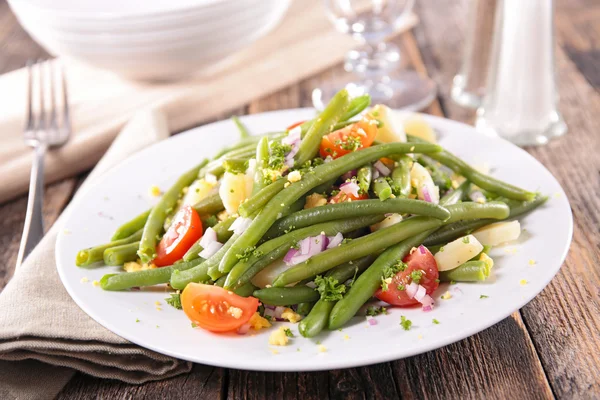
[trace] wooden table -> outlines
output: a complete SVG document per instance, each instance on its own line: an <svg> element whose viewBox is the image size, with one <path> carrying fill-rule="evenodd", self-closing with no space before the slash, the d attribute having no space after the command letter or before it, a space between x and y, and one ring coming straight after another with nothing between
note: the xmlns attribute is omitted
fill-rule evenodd
<svg viewBox="0 0 600 400"><path fill-rule="evenodd" d="M525 307L491 328L462 341L422 355L367 367L314 373L260 373L196 365L190 374L165 381L136 386L77 374L60 394L59 398L166 398L187 396L193 398L292 398L307 399L340 398L512 398L600 398L600 142L600 3L596 0L558 0L556 11L556 63L561 98L560 107L569 128L568 134L544 147L527 149L555 175L567 193L573 209L575 225L573 243L566 261L557 276L544 291ZM423 0L416 3L421 23L414 31L398 38L408 63L419 72L433 77L440 84L439 99L426 111L461 121L472 122L474 112L460 108L449 99L449 88L453 76L459 68L464 37L467 1L439 0ZM21 67L27 59L46 55L20 28L5 1L0 0L0 73ZM25 196L0 206L0 251L4 261L0 267L0 287L4 286L12 276L25 214L26 200ZM341 68L337 67L253 102L242 109L231 111L237 114L254 113L277 109L310 106L310 91ZM49 185L45 191L44 214L47 228L51 225L67 204L84 176Z"/></svg>

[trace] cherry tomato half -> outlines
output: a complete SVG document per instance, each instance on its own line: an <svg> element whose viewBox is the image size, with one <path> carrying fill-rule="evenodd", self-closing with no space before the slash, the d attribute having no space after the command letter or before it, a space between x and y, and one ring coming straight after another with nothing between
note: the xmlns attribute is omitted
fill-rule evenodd
<svg viewBox="0 0 600 400"><path fill-rule="evenodd" d="M251 297L244 298L232 292L217 286L193 283L189 283L183 291L181 295L181 301L183 310L191 321L202 328L214 332L227 332L235 330L247 323L257 310L259 305L258 299Z"/></svg>
<svg viewBox="0 0 600 400"><path fill-rule="evenodd" d="M358 196L354 196L353 194L340 191L339 193L332 197L329 201L330 204L334 204L338 203L351 201L364 200L369 199L369 198L368 194L359 194Z"/></svg>
<svg viewBox="0 0 600 400"><path fill-rule="evenodd" d="M403 259L403 261L407 266L406 270L398 272L392 279L392 283L388 284L388 290L384 291L380 289L375 293L375 297L392 305L399 306L409 306L418 304L417 300L409 298L405 290L398 289L398 285L405 287L412 282L411 273L417 270L421 270L422 274L418 283L426 289L426 293L430 295L439 285L438 281L439 275L436 261L433 255L425 247L421 247L426 251L424 255L417 249Z"/></svg>
<svg viewBox="0 0 600 400"><path fill-rule="evenodd" d="M363 119L355 123L333 132L323 137L320 146L320 155L324 158L330 156L333 158L337 158L354 151L369 147L371 146L377 134L377 125L375 120Z"/></svg>
<svg viewBox="0 0 600 400"><path fill-rule="evenodd" d="M288 131L289 131L293 129L298 126L302 125L302 124L307 121L299 121L297 122L293 124L292 124L285 129Z"/></svg>
<svg viewBox="0 0 600 400"><path fill-rule="evenodd" d="M157 256L153 262L157 267L171 265L182 258L186 251L203 235L203 228L202 223L196 211L190 206L183 206L174 217L171 225L157 246Z"/></svg>

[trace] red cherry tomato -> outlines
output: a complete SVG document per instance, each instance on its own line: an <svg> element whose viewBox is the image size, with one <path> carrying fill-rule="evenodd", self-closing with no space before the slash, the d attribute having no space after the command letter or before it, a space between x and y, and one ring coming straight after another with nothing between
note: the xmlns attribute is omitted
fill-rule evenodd
<svg viewBox="0 0 600 400"><path fill-rule="evenodd" d="M419 285L423 286L429 295L435 291L439 285L438 279L439 275L436 261L433 255L425 247L421 247L426 250L424 255L417 249L403 259L403 261L407 266L406 270L398 272L392 279L392 283L388 284L388 290L384 291L380 289L375 293L375 297L387 303L397 306L409 306L418 304L417 300L409 298L405 290L398 289L399 284L405 288L412 282L411 273L419 269L423 272L419 281Z"/></svg>
<svg viewBox="0 0 600 400"><path fill-rule="evenodd" d="M289 131L296 127L301 125L305 122L307 121L299 121L287 127L286 130Z"/></svg>
<svg viewBox="0 0 600 400"><path fill-rule="evenodd" d="M157 256L153 262L157 267L171 265L182 258L186 252L196 241L202 237L203 231L202 223L196 211L191 206L183 206L174 217L171 225L157 246Z"/></svg>
<svg viewBox="0 0 600 400"><path fill-rule="evenodd" d="M333 158L337 158L354 151L369 147L371 146L377 134L377 124L368 119L363 119L355 123L333 132L323 137L320 146L320 155L324 158L330 156Z"/></svg>
<svg viewBox="0 0 600 400"><path fill-rule="evenodd" d="M258 299L251 297L244 298L232 292L217 286L193 283L189 283L183 291L181 295L181 301L183 310L190 320L202 328L214 332L227 332L235 330L239 328L250 320L257 310L259 305Z"/></svg>
<svg viewBox="0 0 600 400"><path fill-rule="evenodd" d="M342 191L339 192L339 193L332 197L329 201L329 203L334 204L338 203L351 201L364 200L369 198L368 194L359 194L358 196L354 196L352 193L348 194Z"/></svg>

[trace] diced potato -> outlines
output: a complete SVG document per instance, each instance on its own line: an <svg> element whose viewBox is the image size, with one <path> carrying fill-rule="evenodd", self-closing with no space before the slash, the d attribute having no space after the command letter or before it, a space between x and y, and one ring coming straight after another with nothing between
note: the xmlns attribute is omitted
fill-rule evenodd
<svg viewBox="0 0 600 400"><path fill-rule="evenodd" d="M197 203L208 195L215 186L215 184L207 182L205 179L200 179L193 182L189 187L182 201L182 206L188 205L192 206Z"/></svg>
<svg viewBox="0 0 600 400"><path fill-rule="evenodd" d="M266 267L253 277L251 281L256 287L264 288L268 285L272 285L273 282L278 275L291 267L285 264L283 260L280 259L275 261Z"/></svg>
<svg viewBox="0 0 600 400"><path fill-rule="evenodd" d="M393 225L402 221L403 219L401 215L396 213L394 213L378 223L370 226L371 233L372 232L374 232L380 229L382 229Z"/></svg>
<svg viewBox="0 0 600 400"><path fill-rule="evenodd" d="M380 125L378 128L378 132L376 136L376 140L387 143L390 142L406 142L406 136L401 117L398 113L386 106L381 104L376 104L368 114L369 117L380 121Z"/></svg>
<svg viewBox="0 0 600 400"><path fill-rule="evenodd" d="M468 261L479 254L483 249L483 245L472 235L468 235L449 243L441 248L434 256L436 260L439 272L453 269Z"/></svg>
<svg viewBox="0 0 600 400"><path fill-rule="evenodd" d="M486 245L494 246L515 240L519 237L521 232L520 223L516 221L500 222L489 225L479 229L472 234L483 244Z"/></svg>
<svg viewBox="0 0 600 400"><path fill-rule="evenodd" d="M415 136L432 143L436 143L436 136L435 132L431 126L427 123L421 115L417 114L413 114L405 118L404 123L404 131L408 134Z"/></svg>
<svg viewBox="0 0 600 400"><path fill-rule="evenodd" d="M431 176L428 170L417 162L414 162L410 172L411 178L411 184L417 191L417 195L418 199L427 201L424 191L425 187L428 192L431 202L438 205L440 199L439 188L435 185Z"/></svg>
<svg viewBox="0 0 600 400"><path fill-rule="evenodd" d="M243 174L236 174L225 172L221 181L221 185L219 189L219 194L227 212L233 214L237 213L240 204L250 196L252 191L252 186L253 180L249 175Z"/></svg>

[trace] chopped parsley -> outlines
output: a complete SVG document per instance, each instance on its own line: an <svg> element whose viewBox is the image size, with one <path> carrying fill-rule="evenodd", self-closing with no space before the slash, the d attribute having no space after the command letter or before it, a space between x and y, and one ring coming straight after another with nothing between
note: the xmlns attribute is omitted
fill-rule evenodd
<svg viewBox="0 0 600 400"><path fill-rule="evenodd" d="M191 327L194 328L198 327L198 325L196 323L192 322L191 323Z"/></svg>
<svg viewBox="0 0 600 400"><path fill-rule="evenodd" d="M485 295L481 294L483 295L480 295L480 299L485 299L489 297L490 296Z"/></svg>
<svg viewBox="0 0 600 400"><path fill-rule="evenodd" d="M182 305L179 293L172 293L170 298L165 298L166 303L177 309L181 310L182 309Z"/></svg>
<svg viewBox="0 0 600 400"><path fill-rule="evenodd" d="M219 222L218 218L214 215L209 216L211 217L206 218L203 222L203 226L206 230L207 227L213 227Z"/></svg>
<svg viewBox="0 0 600 400"><path fill-rule="evenodd" d="M267 321L272 322L273 318L269 315L264 314L266 315L263 316Z"/></svg>
<svg viewBox="0 0 600 400"><path fill-rule="evenodd" d="M327 277L317 276L314 281L317 290L320 294L322 299L325 301L334 301L341 300L346 290L346 288L343 284L339 284L337 279L331 277Z"/></svg>
<svg viewBox="0 0 600 400"><path fill-rule="evenodd" d="M286 154L290 152L292 148L290 145L285 145L278 141L273 141L270 145L270 153L268 162L268 166L273 169L278 170L282 169L285 165L285 158Z"/></svg>
<svg viewBox="0 0 600 400"><path fill-rule="evenodd" d="M400 325L401 325L403 329L407 331L411 329L412 323L412 321L408 320L405 316L401 316L401 320Z"/></svg>
<svg viewBox="0 0 600 400"><path fill-rule="evenodd" d="M362 148L362 143L359 137L355 136L348 135L344 140L337 139L334 143L335 145L347 151L351 151L352 152L358 150L361 146Z"/></svg>
<svg viewBox="0 0 600 400"><path fill-rule="evenodd" d="M456 284L456 281L452 280L450 281L450 285L452 285Z"/></svg>
<svg viewBox="0 0 600 400"><path fill-rule="evenodd" d="M410 275L412 280L415 284L419 284L421 280L423 275L423 271L421 270L413 270Z"/></svg>
<svg viewBox="0 0 600 400"><path fill-rule="evenodd" d="M140 321L137 317L135 321L137 323L139 323Z"/></svg>
<svg viewBox="0 0 600 400"><path fill-rule="evenodd" d="M444 246L442 246L439 248L439 252L443 252L444 250Z"/></svg>
<svg viewBox="0 0 600 400"><path fill-rule="evenodd" d="M397 287L398 290L403 291L405 290L405 285L401 284L400 283Z"/></svg>
<svg viewBox="0 0 600 400"><path fill-rule="evenodd" d="M354 239L347 237L349 238L344 238L341 243L344 244L346 244L352 241Z"/></svg>
<svg viewBox="0 0 600 400"><path fill-rule="evenodd" d="M392 265L385 267L383 271L383 275L381 279L382 281L382 291L388 291L388 284L391 283L391 279L399 272L404 271L408 266L400 260Z"/></svg>
<svg viewBox="0 0 600 400"><path fill-rule="evenodd" d="M440 324L440 322L436 319L435 318L432 320L433 324Z"/></svg>
<svg viewBox="0 0 600 400"><path fill-rule="evenodd" d="M470 242L470 240L468 236L466 236L462 238L462 242L466 244L469 244Z"/></svg>
<svg viewBox="0 0 600 400"><path fill-rule="evenodd" d="M295 336L292 331L288 328L286 328L283 330L286 336L291 338L295 337Z"/></svg>
<svg viewBox="0 0 600 400"><path fill-rule="evenodd" d="M241 261L246 261L253 255L255 255L255 253L259 253L261 252L256 252L256 248L255 245L244 250L245 251L241 254L236 254L236 257Z"/></svg>
<svg viewBox="0 0 600 400"><path fill-rule="evenodd" d="M366 315L369 316L375 316L383 314L387 314L387 310L385 307L379 306L369 306L368 308L367 306Z"/></svg>

